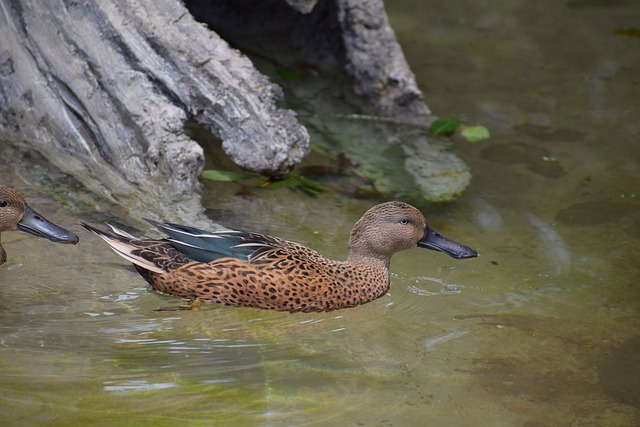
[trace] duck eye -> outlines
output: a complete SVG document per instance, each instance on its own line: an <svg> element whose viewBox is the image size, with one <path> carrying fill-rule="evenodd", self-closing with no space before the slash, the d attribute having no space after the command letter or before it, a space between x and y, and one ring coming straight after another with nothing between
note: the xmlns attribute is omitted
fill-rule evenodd
<svg viewBox="0 0 640 427"><path fill-rule="evenodd" d="M0 207L6 207L8 203L4 200L0 200Z"/></svg>
<svg viewBox="0 0 640 427"><path fill-rule="evenodd" d="M410 222L406 219L402 219L401 221L400 219L400 224L401 224L405 225L409 223Z"/></svg>

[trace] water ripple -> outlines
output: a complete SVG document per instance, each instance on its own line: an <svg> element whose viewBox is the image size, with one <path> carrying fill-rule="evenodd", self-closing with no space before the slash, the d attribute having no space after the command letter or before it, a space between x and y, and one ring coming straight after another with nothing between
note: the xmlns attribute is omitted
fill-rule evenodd
<svg viewBox="0 0 640 427"><path fill-rule="evenodd" d="M115 384L112 382L107 382L104 384L111 384L103 386L105 391L114 392L129 392L146 391L166 389L171 388L178 387L178 384L170 383L149 383L145 381L139 380L134 380L132 381L126 381L120 384Z"/></svg>
<svg viewBox="0 0 640 427"><path fill-rule="evenodd" d="M467 334L469 330L464 329L462 330L458 330L451 332L435 336L427 339L423 341L422 346L425 350L429 351L433 349L437 346L442 344L448 341L459 338Z"/></svg>
<svg viewBox="0 0 640 427"><path fill-rule="evenodd" d="M426 297L444 295L461 294L461 289L465 286L458 284L448 283L440 278L424 276L419 279L424 284L424 282L431 282L436 285L431 286L436 289L427 289L412 285L410 285L406 288L411 292L420 296L428 296Z"/></svg>

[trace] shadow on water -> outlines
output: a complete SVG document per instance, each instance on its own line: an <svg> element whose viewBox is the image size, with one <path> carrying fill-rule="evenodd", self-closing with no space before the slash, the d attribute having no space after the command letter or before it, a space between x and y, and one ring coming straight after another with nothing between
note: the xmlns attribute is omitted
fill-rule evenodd
<svg viewBox="0 0 640 427"><path fill-rule="evenodd" d="M640 232L638 121L637 39L616 33L617 28L637 25L638 9L632 2L512 2L486 7L474 2L415 2L404 0L387 4L391 19L431 107L442 116L464 115L493 129L493 140L477 144L455 143L474 174L472 185L459 201L449 205L420 205L433 228L480 251L478 260L457 261L437 253L416 249L396 255L392 261L392 286L389 295L362 307L330 313L297 315L207 306L199 312L154 313L156 307L177 305L177 299L151 291L132 268L78 226L79 221L102 222L120 213L101 214L66 205L64 194L44 196L26 173L20 180L7 167L0 170L1 182L22 190L33 207L53 221L77 233L82 241L74 248L15 233L2 234L10 260L0 267L0 424L7 425L170 425L445 426L640 425L638 337L640 305L638 252ZM354 198L355 191L325 192L314 198L301 193L208 182L204 196L209 217L230 226L265 232L307 244L330 257L344 258L351 224L376 201ZM335 174L328 183L356 189L360 184Z"/></svg>
<svg viewBox="0 0 640 427"><path fill-rule="evenodd" d="M612 352L606 356L601 364L599 371L599 376L602 388L607 394L623 404L640 408L640 337L636 336L622 344Z"/></svg>

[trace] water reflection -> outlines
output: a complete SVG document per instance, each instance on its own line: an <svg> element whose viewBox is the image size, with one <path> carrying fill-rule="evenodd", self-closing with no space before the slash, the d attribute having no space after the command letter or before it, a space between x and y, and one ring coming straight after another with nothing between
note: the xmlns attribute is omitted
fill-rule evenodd
<svg viewBox="0 0 640 427"><path fill-rule="evenodd" d="M525 214L529 221L535 228L539 237L543 244L549 260L555 267L555 273L558 274L564 273L569 271L571 266L571 258L568 250L563 240L560 236L551 226L551 225L543 221L533 214L529 212Z"/></svg>
<svg viewBox="0 0 640 427"><path fill-rule="evenodd" d="M474 212L476 220L483 229L493 232L499 231L503 224L502 216L496 208L495 208L484 199L478 196L471 199L474 207Z"/></svg>

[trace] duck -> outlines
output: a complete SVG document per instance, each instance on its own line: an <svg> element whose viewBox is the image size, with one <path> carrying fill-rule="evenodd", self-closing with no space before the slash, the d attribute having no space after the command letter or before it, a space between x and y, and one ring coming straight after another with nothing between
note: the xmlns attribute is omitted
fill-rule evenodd
<svg viewBox="0 0 640 427"><path fill-rule="evenodd" d="M77 244L79 240L78 236L74 233L52 223L29 206L22 194L15 190L4 186L0 186L0 233L7 231L22 231L40 237L45 238L53 242L71 244ZM0 241L0 265L6 262L8 256Z"/></svg>
<svg viewBox="0 0 640 427"><path fill-rule="evenodd" d="M120 256L133 263L138 273L157 291L182 298L198 304L209 303L235 307L250 307L269 310L296 312L322 312L358 306L374 300L386 294L390 288L390 258L397 252L415 247L439 251L457 259L473 258L479 255L474 249L451 240L429 227L422 213L412 205L403 202L391 201L372 206L355 224L349 237L349 255L345 261L332 260L299 243L258 233L234 230L206 231L183 225L144 220L168 236L160 240L136 237L110 224L111 233L82 222L83 227L100 237Z"/></svg>

